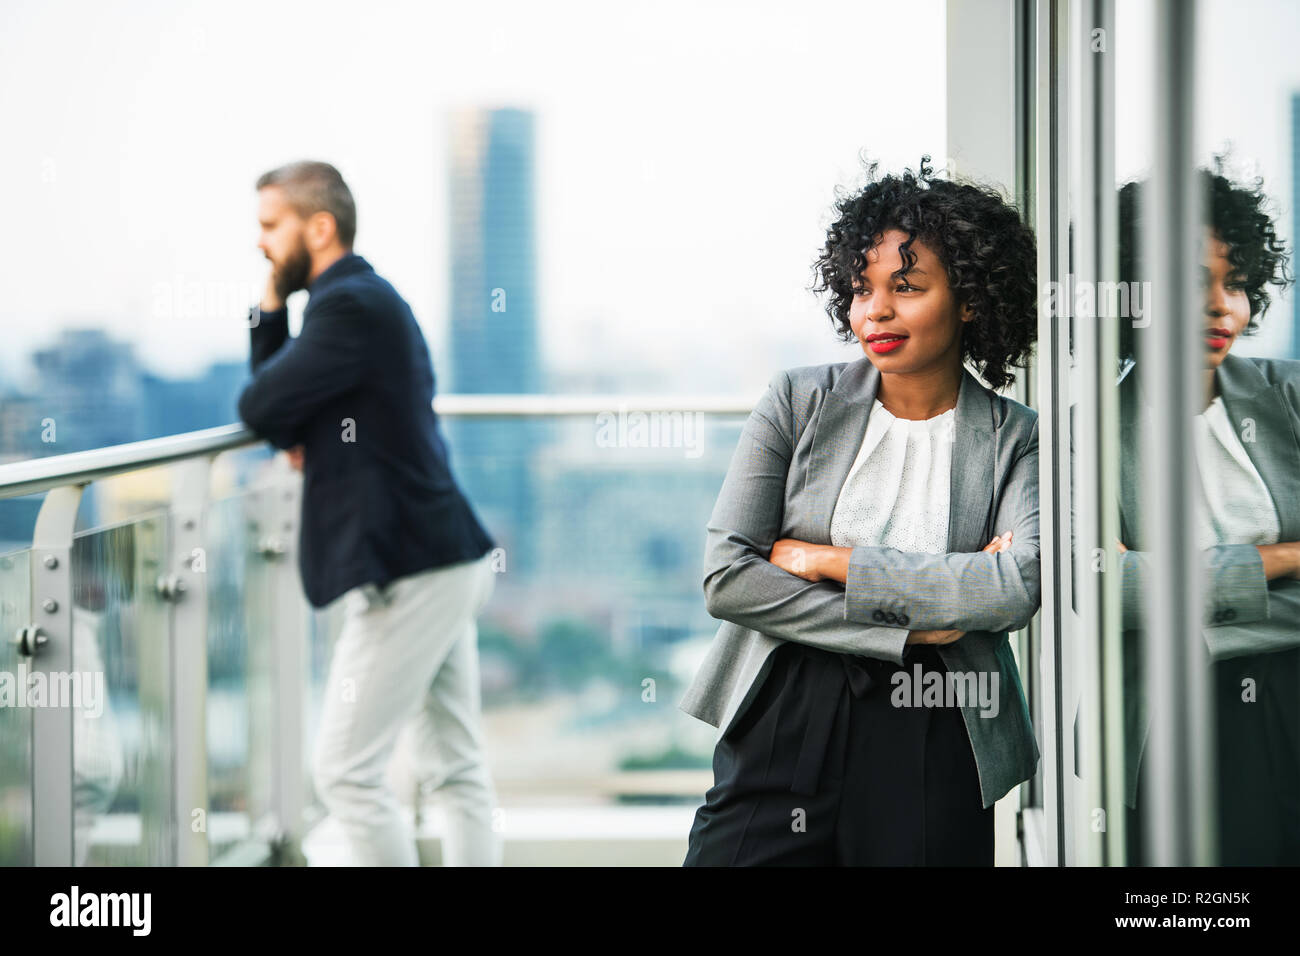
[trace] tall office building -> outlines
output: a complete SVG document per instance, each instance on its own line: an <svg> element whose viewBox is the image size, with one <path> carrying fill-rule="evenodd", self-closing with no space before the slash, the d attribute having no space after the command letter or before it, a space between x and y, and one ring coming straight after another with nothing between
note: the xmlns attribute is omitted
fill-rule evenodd
<svg viewBox="0 0 1300 956"><path fill-rule="evenodd" d="M534 157L534 114L519 109L471 109L451 113L448 128L451 273L447 379L452 393L535 393L543 390L537 328ZM451 443L451 463L467 494L497 540L506 550L508 566L523 570L535 564L536 495L530 472L533 455L543 442L544 422L522 419L451 421L444 426Z"/></svg>
<svg viewBox="0 0 1300 956"><path fill-rule="evenodd" d="M24 434L36 456L67 453L141 440L145 415L142 402L141 369L130 344L112 339L103 329L63 329L53 344L33 351L32 363L40 379L39 420L27 421Z"/></svg>

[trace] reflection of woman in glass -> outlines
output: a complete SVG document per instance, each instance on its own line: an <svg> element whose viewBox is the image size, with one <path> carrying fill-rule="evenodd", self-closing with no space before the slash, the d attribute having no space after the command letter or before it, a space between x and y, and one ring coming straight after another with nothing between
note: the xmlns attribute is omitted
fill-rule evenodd
<svg viewBox="0 0 1300 956"><path fill-rule="evenodd" d="M1255 334L1270 302L1269 286L1286 287L1288 255L1266 210L1260 183L1242 188L1218 172L1203 171L1200 176L1210 204L1204 257L1205 309L1195 322L1205 342L1205 402L1195 421L1196 455L1202 493L1196 509L1197 532L1208 573L1203 643L1213 670L1221 864L1300 863L1300 362L1231 355L1238 338ZM1148 762L1139 759L1148 731L1141 682L1141 643L1135 607L1126 614L1126 694L1132 702L1127 729L1130 807L1147 790ZM1127 539L1119 544L1126 604L1139 601L1146 559L1133 537L1140 533L1137 462L1126 462L1121 507ZM1132 182L1121 191L1121 279L1138 278L1140 186ZM1121 386L1125 445L1132 450L1141 439L1138 404L1145 402L1137 372ZM1141 807L1129 814L1129 864L1143 862Z"/></svg>
<svg viewBox="0 0 1300 956"><path fill-rule="evenodd" d="M993 802L1035 772L1038 753L1007 632L1025 627L1039 606L1037 414L981 384L962 364L968 358L993 387L1003 387L1031 349L1036 330L1035 240L1015 209L989 190L935 178L923 160L919 175L887 176L842 199L817 266L836 330L866 354L856 361L778 372L746 424L709 524L704 587L711 615L724 621L681 709L724 729L714 755L715 780L691 830L686 864L993 864Z"/></svg>

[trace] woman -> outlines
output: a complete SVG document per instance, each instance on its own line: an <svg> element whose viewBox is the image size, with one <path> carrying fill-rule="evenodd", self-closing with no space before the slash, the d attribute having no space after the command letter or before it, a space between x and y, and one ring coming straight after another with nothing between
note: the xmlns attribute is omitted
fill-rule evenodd
<svg viewBox="0 0 1300 956"><path fill-rule="evenodd" d="M1271 300L1268 287L1285 288L1290 282L1285 245L1276 232L1259 182L1245 188L1224 177L1221 168L1200 171L1209 214L1204 256L1205 306L1200 321L1205 339L1205 392L1194 423L1201 493L1196 505L1196 530L1210 582L1206 595L1203 662L1210 666L1215 712L1219 860L1223 865L1300 863L1300 362L1231 355L1239 338L1255 334ZM1142 799L1149 791L1149 762L1142 759L1148 728L1143 682L1140 596L1145 578L1146 556L1140 548L1139 458L1129 453L1121 480L1121 576L1125 596L1128 805L1126 838L1129 865L1146 863ZM1140 184L1130 183L1121 190L1121 279L1139 279ZM1136 451L1141 439L1139 412L1148 406L1142 386L1139 363L1121 387L1124 447Z"/></svg>
<svg viewBox="0 0 1300 956"><path fill-rule="evenodd" d="M1037 413L981 384L962 365L967 358L994 389L1007 385L1032 348L1036 327L1034 238L1017 213L992 191L935 177L924 158L919 173L876 179L874 163L864 189L842 199L816 266L829 313L842 339L859 343L866 356L855 361L777 373L746 425L709 523L704 586L709 612L723 621L705 663L679 706L723 730L714 757L715 782L693 824L685 865L784 864L993 864L992 803L1036 770L1038 752L1006 632L1025 627L1039 606Z"/></svg>

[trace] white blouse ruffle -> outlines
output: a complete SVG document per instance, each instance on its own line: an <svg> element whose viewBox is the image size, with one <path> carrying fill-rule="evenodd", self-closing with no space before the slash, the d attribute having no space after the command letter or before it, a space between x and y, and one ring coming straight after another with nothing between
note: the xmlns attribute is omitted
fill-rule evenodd
<svg viewBox="0 0 1300 956"><path fill-rule="evenodd" d="M871 411L862 445L838 497L831 525L831 543L836 547L881 546L912 552L947 553L952 450L955 439L955 408L927 420L911 420L894 417L877 399Z"/></svg>

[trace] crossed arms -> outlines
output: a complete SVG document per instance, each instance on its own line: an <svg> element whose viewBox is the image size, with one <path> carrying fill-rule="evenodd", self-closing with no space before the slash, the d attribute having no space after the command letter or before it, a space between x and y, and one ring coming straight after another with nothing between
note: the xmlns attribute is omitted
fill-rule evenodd
<svg viewBox="0 0 1300 956"><path fill-rule="evenodd" d="M778 372L747 421L708 525L704 587L709 614L777 638L901 663L909 630L942 629L998 632L1025 627L1040 605L1037 426L1021 457L1014 463L996 513L995 528L1013 530L1013 546L994 552L933 554L906 552L887 547L865 546L852 548L845 582L806 580L770 562L772 546L780 538L786 485L794 441L789 376ZM872 615L881 608L907 617L905 626L878 625Z"/></svg>

